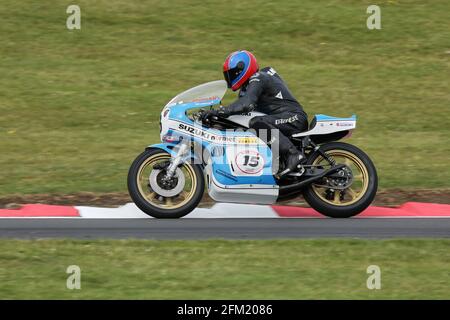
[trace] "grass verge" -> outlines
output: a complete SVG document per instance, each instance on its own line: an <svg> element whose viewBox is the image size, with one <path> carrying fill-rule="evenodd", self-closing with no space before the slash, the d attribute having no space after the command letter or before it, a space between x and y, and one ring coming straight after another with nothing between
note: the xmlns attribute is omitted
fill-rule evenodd
<svg viewBox="0 0 450 320"><path fill-rule="evenodd" d="M228 241L224 240L190 241L114 240L87 241L75 240L1 240L0 245L0 298L7 299L238 299L450 299L450 257L449 252L450 240L382 240L378 241L329 239L325 240L300 240ZM66 268L70 265L78 265L81 269L81 290L67 290L66 285ZM369 265L378 265L381 269L381 290L367 290L366 283L368 276L366 270Z"/></svg>

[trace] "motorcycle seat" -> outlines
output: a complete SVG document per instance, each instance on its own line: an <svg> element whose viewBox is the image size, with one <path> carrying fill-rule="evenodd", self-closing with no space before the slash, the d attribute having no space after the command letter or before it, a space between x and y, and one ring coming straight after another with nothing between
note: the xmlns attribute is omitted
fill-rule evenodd
<svg viewBox="0 0 450 320"><path fill-rule="evenodd" d="M316 115L315 115L309 124L309 130L311 130L315 127L317 123L317 119ZM306 131L305 129L304 131Z"/></svg>

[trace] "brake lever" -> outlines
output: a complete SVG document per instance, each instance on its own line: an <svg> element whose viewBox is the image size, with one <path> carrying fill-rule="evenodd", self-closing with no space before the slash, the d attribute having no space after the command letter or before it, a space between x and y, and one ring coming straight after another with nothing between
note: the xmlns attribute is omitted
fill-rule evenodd
<svg viewBox="0 0 450 320"><path fill-rule="evenodd" d="M203 109L199 111L194 114L194 118L198 121L201 120L203 113L204 115L204 111Z"/></svg>

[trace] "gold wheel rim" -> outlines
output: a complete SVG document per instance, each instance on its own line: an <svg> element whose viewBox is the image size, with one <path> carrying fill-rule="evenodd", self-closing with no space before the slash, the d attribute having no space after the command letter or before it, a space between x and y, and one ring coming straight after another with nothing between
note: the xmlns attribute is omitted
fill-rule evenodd
<svg viewBox="0 0 450 320"><path fill-rule="evenodd" d="M184 163L180 168L185 177L185 184L182 191L178 195L171 197L163 197L159 195L154 191L153 191L149 185L149 175L155 165L163 161L170 160L171 156L167 154L158 154L151 156L144 161L139 168L137 176L137 184L139 192L144 199L153 206L163 209L176 209L182 207L191 200L194 195L197 185L197 179L194 171L191 165Z"/></svg>
<svg viewBox="0 0 450 320"><path fill-rule="evenodd" d="M327 192L331 192L332 186L324 187L318 185L323 183L312 184L312 189L317 196L323 201L332 205L339 206L346 206L351 205L359 201L364 195L368 189L369 179L368 171L362 160L352 153L344 150L330 150L325 153L336 160L336 164L344 164L352 170L353 179L352 183L346 188L342 190L335 190L332 195L332 199L327 198ZM320 165L325 162L327 167L330 164L320 155L313 163L314 166Z"/></svg>

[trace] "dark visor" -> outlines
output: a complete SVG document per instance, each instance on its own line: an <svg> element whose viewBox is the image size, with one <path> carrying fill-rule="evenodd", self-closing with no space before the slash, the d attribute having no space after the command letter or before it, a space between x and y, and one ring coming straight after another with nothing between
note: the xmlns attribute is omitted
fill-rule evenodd
<svg viewBox="0 0 450 320"><path fill-rule="evenodd" d="M228 85L228 89L232 87L232 82L239 77L243 70L242 66L239 64L234 68L227 70L229 71L224 71L224 77Z"/></svg>

